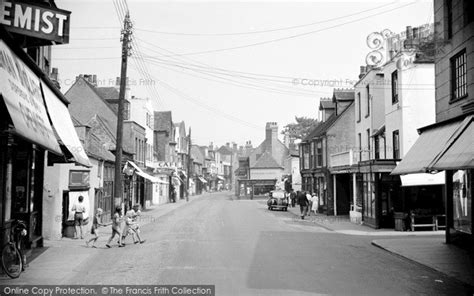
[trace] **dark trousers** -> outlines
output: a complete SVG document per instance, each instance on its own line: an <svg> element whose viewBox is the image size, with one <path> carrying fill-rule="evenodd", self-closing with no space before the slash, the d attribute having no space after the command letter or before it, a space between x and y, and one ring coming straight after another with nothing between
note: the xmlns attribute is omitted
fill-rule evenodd
<svg viewBox="0 0 474 296"><path fill-rule="evenodd" d="M300 204L300 210L301 216L306 216L308 210L308 206L306 205L304 205Z"/></svg>

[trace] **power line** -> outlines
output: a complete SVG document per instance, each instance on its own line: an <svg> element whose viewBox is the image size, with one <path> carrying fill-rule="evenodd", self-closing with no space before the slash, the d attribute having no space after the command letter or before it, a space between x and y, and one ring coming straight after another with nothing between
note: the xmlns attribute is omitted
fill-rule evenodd
<svg viewBox="0 0 474 296"><path fill-rule="evenodd" d="M364 10L338 17L312 22L312 23L296 25L277 28L262 30L247 31L243 32L227 33L190 33L170 32L153 30L149 29L137 28L135 29L138 31L168 35L191 36L229 36L244 35L259 34L273 32L291 30L299 28L313 26L319 24L330 22L334 21L365 13L366 12L376 10L380 8L387 7L398 2L390 2L392 3L382 5L372 8Z"/></svg>
<svg viewBox="0 0 474 296"><path fill-rule="evenodd" d="M415 4L415 2L411 2L411 3L404 5L388 10L380 12L379 13L370 15L350 21L343 23L311 31L293 35L257 42L238 46L224 48L207 50L177 54L177 56L181 56L198 55L218 52L227 51L246 48L256 46L283 41L285 40L297 38L328 30L367 19L367 18L391 12L395 10L399 9ZM169 55L172 57L173 55Z"/></svg>

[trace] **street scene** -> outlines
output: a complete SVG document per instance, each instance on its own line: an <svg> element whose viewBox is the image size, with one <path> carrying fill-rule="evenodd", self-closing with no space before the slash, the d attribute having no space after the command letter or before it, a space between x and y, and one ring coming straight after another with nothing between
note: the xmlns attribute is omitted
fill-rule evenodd
<svg viewBox="0 0 474 296"><path fill-rule="evenodd" d="M368 1L191 1L102 0L98 1L43 0L0 0L0 295L470 295L474 295L474 242L472 222L474 171L474 2L466 0Z"/></svg>

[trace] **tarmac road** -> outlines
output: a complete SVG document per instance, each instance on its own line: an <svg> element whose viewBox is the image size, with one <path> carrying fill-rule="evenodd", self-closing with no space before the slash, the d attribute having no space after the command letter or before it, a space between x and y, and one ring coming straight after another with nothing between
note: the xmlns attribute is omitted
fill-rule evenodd
<svg viewBox="0 0 474 296"><path fill-rule="evenodd" d="M115 241L111 250L104 247L106 236L100 238L97 249L81 247L80 252L89 254L76 266L72 266L72 272L61 280L61 284L146 284L150 285L167 284L210 284L216 286L216 295L465 295L467 290L461 283L425 267L389 253L371 245L372 237L339 234L298 219L289 212L267 210L264 200L236 200L228 192L209 194L193 200L143 226L141 232L147 243L134 245L129 237L125 248L118 248ZM31 284L35 277L32 270L22 278Z"/></svg>

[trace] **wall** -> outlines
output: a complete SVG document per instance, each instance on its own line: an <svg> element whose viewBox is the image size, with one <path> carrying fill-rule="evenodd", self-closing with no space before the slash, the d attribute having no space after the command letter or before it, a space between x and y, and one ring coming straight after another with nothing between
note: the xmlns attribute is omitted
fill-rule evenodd
<svg viewBox="0 0 474 296"><path fill-rule="evenodd" d="M98 169L98 161L90 157L89 159L93 167L89 168L78 166L70 163L66 164L54 164L54 166L47 166L47 162L45 159L44 176L43 207L43 235L45 239L54 240L62 239L62 221L63 191L68 190L69 178L69 170L90 170L89 208L85 210L92 216L94 212L95 196L95 188L99 188L102 187L102 179L97 177ZM82 229L87 233L87 229L89 229L91 224L89 224ZM100 175L103 176L103 171Z"/></svg>
<svg viewBox="0 0 474 296"><path fill-rule="evenodd" d="M353 146L355 153L359 154L357 150L359 149L358 137L358 133L361 133L362 150L367 150L367 145L368 141L367 136L367 129L370 129L371 136L377 128L378 130L385 122L385 92L384 88L388 87L383 77L375 74L380 71L371 70L361 79L355 89L355 96L354 117L355 123L354 144ZM361 153L362 158L360 160L362 161L374 158L373 149L374 151L373 139L371 139L371 153L365 152ZM367 104L367 85L369 85L369 91L371 95L370 105L370 112L369 116L366 116ZM359 107L357 99L358 95L360 92L361 100L361 121L358 120L358 113Z"/></svg>
<svg viewBox="0 0 474 296"><path fill-rule="evenodd" d="M444 0L434 0L435 32L439 47L436 51L436 68L435 72L436 92L436 121L439 122L462 115L462 111L461 106L474 100L474 21L464 27L463 5L463 1L453 1L453 37L447 40L445 7L443 7ZM467 88L468 97L456 102L450 102L451 95L450 93L451 89L450 82L451 77L450 66L450 59L464 48L466 49L467 61Z"/></svg>
<svg viewBox="0 0 474 296"><path fill-rule="evenodd" d="M327 138L328 156L335 153L339 153L347 150L347 147L354 147L354 140L355 125L354 127L355 105L353 104L348 107L348 108L335 122L327 131ZM330 167L331 165L329 157L327 160L327 166Z"/></svg>
<svg viewBox="0 0 474 296"><path fill-rule="evenodd" d="M391 79L391 75L393 71L397 70L396 63L392 62L385 66L383 70L386 83L384 99L385 99L385 120L386 132L385 132L387 159L393 159L393 139L392 135L394 130L399 130L399 136L401 140L403 138L402 121L402 111L403 103L400 92L400 88L402 87L401 82L403 78L404 73L402 71L398 71L399 89L399 98L398 103L392 104L392 94Z"/></svg>
<svg viewBox="0 0 474 296"><path fill-rule="evenodd" d="M434 78L434 64L414 64L413 66L403 71L401 82L401 98L403 106L402 124L403 136L401 139L400 152L401 158L405 155L419 137L417 129L435 123L435 101Z"/></svg>

